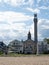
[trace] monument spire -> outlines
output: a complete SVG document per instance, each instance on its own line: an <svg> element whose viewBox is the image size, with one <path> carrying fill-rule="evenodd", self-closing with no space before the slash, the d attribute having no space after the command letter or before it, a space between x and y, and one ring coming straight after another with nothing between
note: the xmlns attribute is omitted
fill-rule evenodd
<svg viewBox="0 0 49 65"><path fill-rule="evenodd" d="M37 42L37 25L38 19L37 18L37 14L34 14L34 40L36 44Z"/></svg>
<svg viewBox="0 0 49 65"><path fill-rule="evenodd" d="M38 43L37 40L38 42L37 35L37 25L38 19L37 18L37 14L34 14L34 40L36 44L36 52L38 55Z"/></svg>

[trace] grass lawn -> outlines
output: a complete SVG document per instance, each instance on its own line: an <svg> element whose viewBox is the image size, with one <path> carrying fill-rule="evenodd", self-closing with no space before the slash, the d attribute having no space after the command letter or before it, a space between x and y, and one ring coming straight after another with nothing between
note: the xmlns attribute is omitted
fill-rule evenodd
<svg viewBox="0 0 49 65"><path fill-rule="evenodd" d="M49 54L38 54L40 55L32 54L22 54L14 53L10 53L6 55L2 53L0 53L0 57L25 57L36 56L47 56L48 55L49 57Z"/></svg>

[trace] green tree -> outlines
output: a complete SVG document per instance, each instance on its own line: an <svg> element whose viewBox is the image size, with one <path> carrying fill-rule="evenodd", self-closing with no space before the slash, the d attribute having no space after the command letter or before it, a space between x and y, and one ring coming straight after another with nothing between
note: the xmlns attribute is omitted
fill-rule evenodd
<svg viewBox="0 0 49 65"><path fill-rule="evenodd" d="M49 39L47 38L45 38L44 41L46 40L47 42L48 45L49 43Z"/></svg>

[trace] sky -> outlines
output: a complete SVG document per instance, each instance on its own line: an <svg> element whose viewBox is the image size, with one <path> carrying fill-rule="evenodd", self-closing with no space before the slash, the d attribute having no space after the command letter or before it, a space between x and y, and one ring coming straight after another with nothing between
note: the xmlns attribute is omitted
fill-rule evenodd
<svg viewBox="0 0 49 65"><path fill-rule="evenodd" d="M49 38L49 0L0 0L0 41L2 41L6 44L9 44L10 41L15 39L20 40L26 40L27 39L27 35L30 30L32 37L33 41L34 39L34 23L33 19L34 17L34 13L37 13L38 21L37 25L38 27L38 40L40 40L40 41L44 39L45 38Z"/></svg>

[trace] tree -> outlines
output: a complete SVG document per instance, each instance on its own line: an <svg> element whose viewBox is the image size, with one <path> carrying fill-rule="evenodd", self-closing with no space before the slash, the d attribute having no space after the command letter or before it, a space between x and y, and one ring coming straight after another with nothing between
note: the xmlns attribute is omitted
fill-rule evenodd
<svg viewBox="0 0 49 65"><path fill-rule="evenodd" d="M44 41L46 40L47 42L48 45L49 43L49 39L47 38L45 38Z"/></svg>

